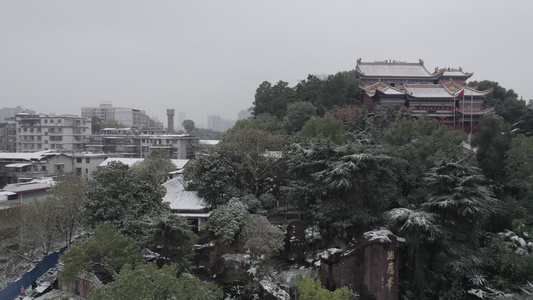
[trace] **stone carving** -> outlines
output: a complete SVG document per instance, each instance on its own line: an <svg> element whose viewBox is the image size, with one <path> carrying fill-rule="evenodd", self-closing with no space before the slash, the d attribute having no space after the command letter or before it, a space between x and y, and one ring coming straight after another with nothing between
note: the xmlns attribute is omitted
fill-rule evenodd
<svg viewBox="0 0 533 300"><path fill-rule="evenodd" d="M339 249L336 251L329 251L322 255L321 271L320 269L322 284L327 288L332 290L346 286L359 293L361 300L398 300L398 266L397 237L388 230L384 229L366 232L363 236L352 243L347 250L343 252Z"/></svg>

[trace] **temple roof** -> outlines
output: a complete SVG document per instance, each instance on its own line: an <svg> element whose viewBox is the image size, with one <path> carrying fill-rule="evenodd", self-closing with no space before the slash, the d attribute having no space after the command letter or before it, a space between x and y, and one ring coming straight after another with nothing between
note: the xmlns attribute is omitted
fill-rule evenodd
<svg viewBox="0 0 533 300"><path fill-rule="evenodd" d="M462 68L455 69L451 68L444 68L442 69L436 68L435 73L442 73L442 76L457 77L470 77L474 74L472 73L467 73L462 70Z"/></svg>
<svg viewBox="0 0 533 300"><path fill-rule="evenodd" d="M378 92L384 95L407 95L414 98L455 98L461 90L464 89L464 97L466 98L470 96L486 96L491 93L494 89L488 89L484 91L479 91L470 87L464 87L454 82L449 82L438 84L412 84L406 83L402 85L394 87L388 85L382 82L378 82L367 87L362 87L363 90L368 96L373 97Z"/></svg>
<svg viewBox="0 0 533 300"><path fill-rule="evenodd" d="M453 96L448 89L446 89L443 85L437 84L426 84L424 85L405 85L406 93L413 97L420 98L448 98Z"/></svg>
<svg viewBox="0 0 533 300"><path fill-rule="evenodd" d="M356 72L363 77L410 77L433 78L441 74L439 73L430 73L424 66L423 60L421 60L417 63L412 63L393 61L389 60L377 62L363 62L359 59L356 66Z"/></svg>

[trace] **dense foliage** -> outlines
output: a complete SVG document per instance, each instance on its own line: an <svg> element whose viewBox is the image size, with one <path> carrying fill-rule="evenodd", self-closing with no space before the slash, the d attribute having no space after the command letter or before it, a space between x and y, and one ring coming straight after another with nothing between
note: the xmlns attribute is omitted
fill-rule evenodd
<svg viewBox="0 0 533 300"><path fill-rule="evenodd" d="M213 210L204 229L209 231L207 247L237 252L243 257L238 266L245 268L239 282L229 289L228 299L260 298L261 287L284 299L290 294L302 299L348 299L353 293L346 287L330 292L308 277L285 275L293 281L282 279L279 265L286 235L272 220L281 223L298 219L308 225L305 235L309 261L319 248L325 249L332 245L345 247L364 232L386 226L399 237L399 286L401 299L501 299L505 292L520 300L520 294L533 291L533 206L533 106L517 98L517 94L490 81L470 82L481 90L492 88L493 92L484 105L495 108L493 113L483 115L471 138L427 116L411 119L409 110L395 105L378 106L372 114L367 114L362 104L360 84L350 71L328 76L309 76L293 87L283 80L275 84L264 82L257 88L252 108L253 118L240 121L223 136L219 144L190 162L184 173L187 189L197 191ZM90 299L217 299L223 297L220 289L187 274L193 270L194 246L198 239L185 219L172 214L161 200L165 192L161 185L173 167L163 153L154 152L142 163L131 167L115 162L94 172L93 179L86 183L69 175L59 176L50 201L17 208L9 219L16 223L15 228L2 226L0 234L15 239L17 225L42 253L48 253L59 238L68 241L83 222L89 237L80 238L62 258L65 265L63 276L71 278L82 270L90 271L97 265L117 273L115 281L91 293ZM158 265L144 262L139 253L143 247L158 255ZM228 269L223 268L220 278L205 270L205 278L223 281ZM192 121L183 123L188 132L199 132Z"/></svg>
<svg viewBox="0 0 533 300"><path fill-rule="evenodd" d="M169 299L214 300L219 299L223 296L222 290L213 283L206 283L188 274L184 274L177 278L171 267L165 266L158 268L154 263L140 263L134 267L129 264L125 265L122 272L115 277L115 281L94 290L87 299L94 300L115 299L119 300L142 299L160 299L162 300Z"/></svg>
<svg viewBox="0 0 533 300"><path fill-rule="evenodd" d="M166 207L163 203L162 199L165 193L165 188L160 185L161 176L156 168L149 167L145 168L130 168L125 164L118 162L112 162L104 167L99 167L93 174L93 178L88 182L86 195L87 200L84 204L83 209L86 223L90 226L94 227L101 222L109 222L118 228L121 232L127 232L131 234L138 230L136 222L146 215L155 215L165 211Z"/></svg>

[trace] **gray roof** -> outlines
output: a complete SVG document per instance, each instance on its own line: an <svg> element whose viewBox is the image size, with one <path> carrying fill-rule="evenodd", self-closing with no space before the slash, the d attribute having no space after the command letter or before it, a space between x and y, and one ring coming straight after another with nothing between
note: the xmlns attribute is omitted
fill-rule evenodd
<svg viewBox="0 0 533 300"><path fill-rule="evenodd" d="M386 64L379 63L375 64L362 64L358 66L362 74L366 76L394 77L433 77L425 68L423 65L415 64L416 65L408 64Z"/></svg>

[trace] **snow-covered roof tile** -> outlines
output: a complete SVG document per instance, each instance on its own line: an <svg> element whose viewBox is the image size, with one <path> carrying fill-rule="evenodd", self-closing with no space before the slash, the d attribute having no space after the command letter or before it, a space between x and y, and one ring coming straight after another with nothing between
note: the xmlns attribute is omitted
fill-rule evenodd
<svg viewBox="0 0 533 300"><path fill-rule="evenodd" d="M366 76L393 77L399 76L408 77L434 77L426 69L422 64L412 63L362 63L358 64L359 71Z"/></svg>
<svg viewBox="0 0 533 300"><path fill-rule="evenodd" d="M36 179L29 182L9 184L4 187L1 191L4 192L22 193L34 191L39 190L43 190L48 189L52 186L54 181L52 177L46 177L48 178Z"/></svg>
<svg viewBox="0 0 533 300"><path fill-rule="evenodd" d="M177 177L168 181L163 184L167 191L165 196L163 198L163 202L167 202L172 210L183 211L199 211L204 210L207 206L203 198L199 197L196 191L186 191L181 178Z"/></svg>
<svg viewBox="0 0 533 300"><path fill-rule="evenodd" d="M145 160L141 158L108 158L98 165L100 166L106 166L112 162L114 161L123 163L124 164L131 167L132 166L136 163Z"/></svg>

